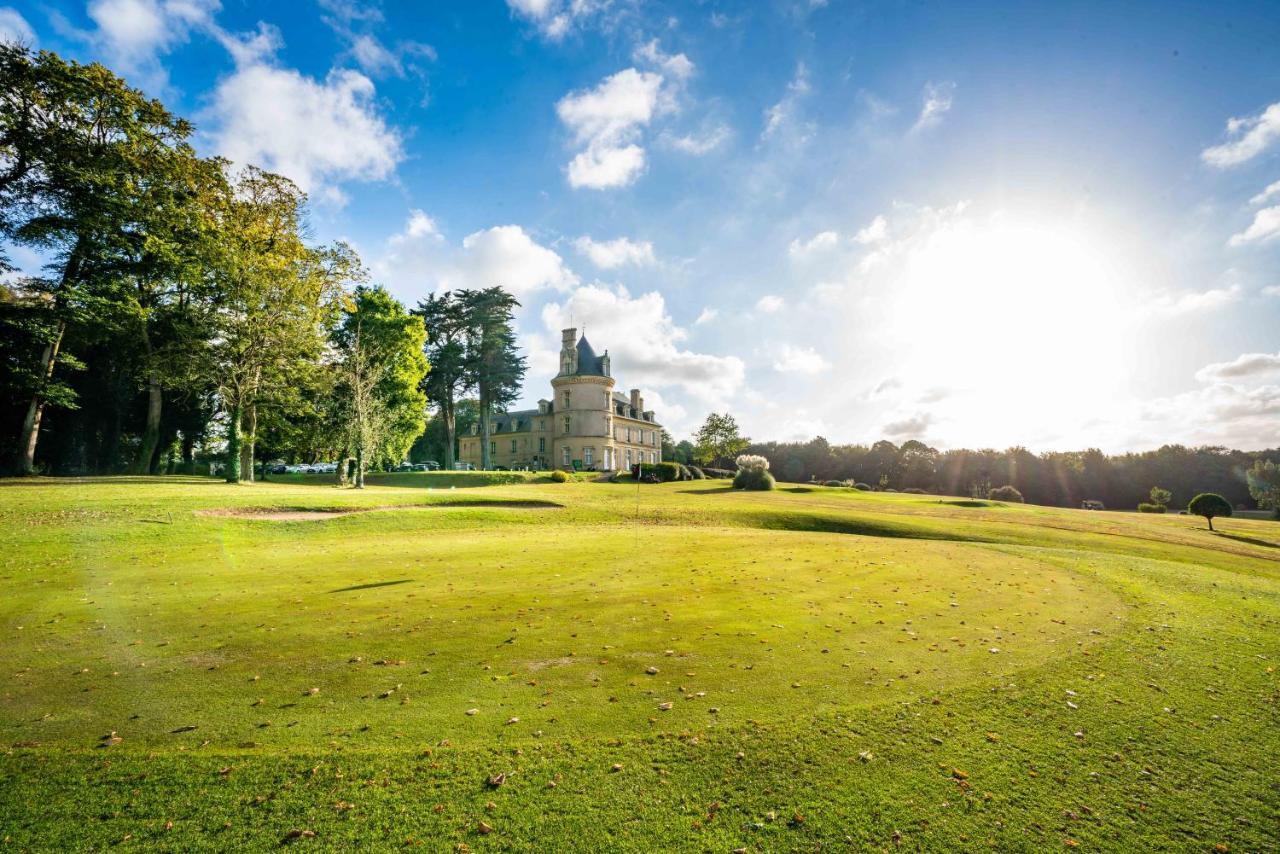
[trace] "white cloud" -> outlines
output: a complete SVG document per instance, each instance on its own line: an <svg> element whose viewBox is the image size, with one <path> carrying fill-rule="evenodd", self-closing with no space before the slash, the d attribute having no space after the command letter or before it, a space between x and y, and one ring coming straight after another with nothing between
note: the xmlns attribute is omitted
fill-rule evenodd
<svg viewBox="0 0 1280 854"><path fill-rule="evenodd" d="M37 41L34 30L20 13L12 7L1 7L0 12L0 42L16 43L28 46L35 46Z"/></svg>
<svg viewBox="0 0 1280 854"><path fill-rule="evenodd" d="M434 220L421 209L413 209L410 213L410 217L406 225L405 234L411 238L431 237L437 240L442 240L443 236L440 232Z"/></svg>
<svg viewBox="0 0 1280 854"><path fill-rule="evenodd" d="M167 76L159 63L159 57L189 38L193 30L212 26L212 16L219 8L219 0L91 0L87 8L87 15L98 27L86 37L102 53L113 68L141 81L146 86L161 88L167 86Z"/></svg>
<svg viewBox="0 0 1280 854"><path fill-rule="evenodd" d="M1273 285L1269 286L1266 286L1261 289L1261 293L1263 296L1274 297L1280 297L1280 285Z"/></svg>
<svg viewBox="0 0 1280 854"><path fill-rule="evenodd" d="M678 389L691 398L709 406L723 404L741 388L745 372L743 362L736 357L699 353L680 348L679 344L688 334L676 325L668 313L662 295L655 291L632 297L626 289L593 284L576 288L565 301L544 306L542 313L545 330L558 341L559 330L572 326L585 329L594 343L609 350L613 374L628 387Z"/></svg>
<svg viewBox="0 0 1280 854"><path fill-rule="evenodd" d="M1268 186L1260 193L1250 199L1250 205L1260 205L1265 203L1274 198L1280 198L1280 179Z"/></svg>
<svg viewBox="0 0 1280 854"><path fill-rule="evenodd" d="M812 122L801 122L798 117L801 102L811 91L807 66L803 63L799 63L782 99L764 111L765 124L760 137L765 140L785 136L795 143L800 144L807 142L814 130Z"/></svg>
<svg viewBox="0 0 1280 854"><path fill-rule="evenodd" d="M608 7L611 0L507 0L507 4L513 15L524 19L535 25L539 32L546 38L552 41L559 41L576 26L580 25Z"/></svg>
<svg viewBox="0 0 1280 854"><path fill-rule="evenodd" d="M1233 247L1237 247L1253 242L1267 242L1280 236L1280 206L1273 206L1257 211L1251 224L1243 231L1234 235L1229 239L1228 244Z"/></svg>
<svg viewBox="0 0 1280 854"><path fill-rule="evenodd" d="M713 321L719 314L718 310L710 307L704 307L695 321L695 325L703 325Z"/></svg>
<svg viewBox="0 0 1280 854"><path fill-rule="evenodd" d="M759 298L756 304L756 309L763 313L775 313L783 308L784 304L784 300L780 297L776 295L766 295Z"/></svg>
<svg viewBox="0 0 1280 854"><path fill-rule="evenodd" d="M1214 288L1204 291L1192 291L1176 293L1161 292L1151 295L1150 308L1157 312L1168 315L1183 315L1215 310L1239 300L1243 294L1243 289L1238 283L1223 287Z"/></svg>
<svg viewBox="0 0 1280 854"><path fill-rule="evenodd" d="M586 147L568 165L568 176L571 186L599 189L629 185L644 170L645 152L635 141L641 129L648 125L660 107L659 96L664 77L660 74L629 68L607 77L593 89L576 91L564 96L556 105L557 115L574 136L575 142Z"/></svg>
<svg viewBox="0 0 1280 854"><path fill-rule="evenodd" d="M1237 379L1280 372L1280 353L1273 354L1263 353L1250 353L1241 355L1229 362L1214 363L1206 366L1196 373L1196 378L1202 382Z"/></svg>
<svg viewBox="0 0 1280 854"><path fill-rule="evenodd" d="M888 224L886 218L882 215L877 215L870 223L855 234L854 239L859 244L867 245L881 242L888 238Z"/></svg>
<svg viewBox="0 0 1280 854"><path fill-rule="evenodd" d="M635 242L623 237L605 241L597 241L588 236L581 236L574 241L574 245L578 252L589 258L595 266L604 269L613 269L625 265L644 266L656 264L656 260L651 243L647 241Z"/></svg>
<svg viewBox="0 0 1280 854"><path fill-rule="evenodd" d="M433 219L422 210L411 210L403 230L388 239L381 252L370 264L375 279L385 284L404 301L412 303L434 290L445 290L502 286L522 300L534 292L549 289L567 289L578 284L578 279L556 252L538 243L518 225L502 225L474 232L466 236L460 245L450 244L443 236Z"/></svg>
<svg viewBox="0 0 1280 854"><path fill-rule="evenodd" d="M918 439L922 437L934 420L929 413L917 413L912 415L884 424L881 431L884 436L891 439Z"/></svg>
<svg viewBox="0 0 1280 854"><path fill-rule="evenodd" d="M353 70L331 70L322 82L296 71L259 64L242 66L218 84L203 119L214 128L209 135L217 151L235 162L256 164L289 177L307 192L318 191L331 198L337 194L336 184L349 180L381 180L391 175L403 155L400 138L378 112L372 80Z"/></svg>
<svg viewBox="0 0 1280 854"><path fill-rule="evenodd" d="M719 124L699 134L692 133L683 135L675 135L665 130L659 137L659 143L666 147L688 154L699 156L704 155L718 148L732 137L732 131L727 125Z"/></svg>
<svg viewBox="0 0 1280 854"><path fill-rule="evenodd" d="M1263 153L1280 139L1280 101L1270 105L1257 115L1246 117L1229 119L1226 124L1226 135L1229 141L1205 149L1201 154L1202 159L1208 164L1217 168L1226 168L1240 165Z"/></svg>
<svg viewBox="0 0 1280 854"><path fill-rule="evenodd" d="M633 53L633 59L638 62L649 64L658 68L666 75L678 81L682 81L692 76L696 69L694 64L684 53L670 54L663 53L656 38L637 47Z"/></svg>
<svg viewBox="0 0 1280 854"><path fill-rule="evenodd" d="M818 233L805 242L797 238L791 241L788 248L789 255L793 258L802 258L820 252L834 248L839 243L839 235L834 231L827 230Z"/></svg>
<svg viewBox="0 0 1280 854"><path fill-rule="evenodd" d="M810 347L800 347L786 344L781 347L773 361L774 370L784 373L793 373L811 375L821 373L830 369L830 363L814 349Z"/></svg>
<svg viewBox="0 0 1280 854"><path fill-rule="evenodd" d="M925 86L922 98L922 108L912 131L920 131L934 126L941 122L943 116L951 109L955 90L955 83L948 81L936 84L931 82Z"/></svg>

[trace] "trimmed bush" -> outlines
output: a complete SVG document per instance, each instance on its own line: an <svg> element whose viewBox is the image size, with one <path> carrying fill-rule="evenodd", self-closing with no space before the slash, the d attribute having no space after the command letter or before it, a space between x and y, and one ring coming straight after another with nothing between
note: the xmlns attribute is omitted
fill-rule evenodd
<svg viewBox="0 0 1280 854"><path fill-rule="evenodd" d="M558 469L551 472L551 480L557 483L564 483L569 481L570 477L567 472Z"/></svg>
<svg viewBox="0 0 1280 854"><path fill-rule="evenodd" d="M872 491L872 488L869 484L861 482L855 482L854 485L854 489L861 491Z"/></svg>
<svg viewBox="0 0 1280 854"><path fill-rule="evenodd" d="M632 477L639 479L655 474L661 482L667 482L687 479L685 469L681 464L674 462L660 462L658 463L637 463L632 465Z"/></svg>
<svg viewBox="0 0 1280 854"><path fill-rule="evenodd" d="M1137 504L1138 513L1152 513L1161 514L1166 513L1166 505L1144 502Z"/></svg>
<svg viewBox="0 0 1280 854"><path fill-rule="evenodd" d="M827 487L845 487L846 483L842 481L838 480L828 480L823 482L823 485Z"/></svg>
<svg viewBox="0 0 1280 854"><path fill-rule="evenodd" d="M775 480L767 469L756 468L740 469L733 478L733 487L741 489L763 491L772 490L775 486Z"/></svg>
<svg viewBox="0 0 1280 854"><path fill-rule="evenodd" d="M1210 530L1214 530L1212 522L1213 517L1230 517L1233 511L1230 503L1220 495L1215 493L1202 493L1195 496L1189 503L1187 508L1190 513L1206 518Z"/></svg>
<svg viewBox="0 0 1280 854"><path fill-rule="evenodd" d="M735 477L735 472L725 469L707 467L703 467L703 471L706 477L714 479L729 479Z"/></svg>
<svg viewBox="0 0 1280 854"><path fill-rule="evenodd" d="M1005 485L988 490L988 500L1020 503L1024 502L1024 498L1020 491L1011 485Z"/></svg>
<svg viewBox="0 0 1280 854"><path fill-rule="evenodd" d="M927 494L926 490L919 488L913 487L902 489L902 493L911 494L918 494L920 495Z"/></svg>
<svg viewBox="0 0 1280 854"><path fill-rule="evenodd" d="M691 465L686 467L692 480L701 480L706 479L706 476L701 468L696 466Z"/></svg>

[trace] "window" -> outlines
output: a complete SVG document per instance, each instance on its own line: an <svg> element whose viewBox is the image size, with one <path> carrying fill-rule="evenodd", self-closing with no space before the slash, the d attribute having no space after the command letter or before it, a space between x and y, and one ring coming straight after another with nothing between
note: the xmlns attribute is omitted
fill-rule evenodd
<svg viewBox="0 0 1280 854"><path fill-rule="evenodd" d="M571 425L571 420L570 416L565 416L563 420L563 431L566 435L570 433Z"/></svg>
<svg viewBox="0 0 1280 854"><path fill-rule="evenodd" d="M514 453L517 451L517 440L512 438L511 443L511 452Z"/></svg>
<svg viewBox="0 0 1280 854"><path fill-rule="evenodd" d="M628 442L632 441L632 428L629 427L626 429L627 439Z"/></svg>
<svg viewBox="0 0 1280 854"><path fill-rule="evenodd" d="M613 470L613 449L606 447L604 450L604 466L606 470Z"/></svg>
<svg viewBox="0 0 1280 854"><path fill-rule="evenodd" d="M630 469L632 465L632 450L627 448L626 453L626 464L628 469Z"/></svg>
<svg viewBox="0 0 1280 854"><path fill-rule="evenodd" d="M566 467L570 466L571 460L571 455L570 448L566 445L562 447L562 464Z"/></svg>
<svg viewBox="0 0 1280 854"><path fill-rule="evenodd" d="M545 453L546 449L546 441L545 437L539 437L539 447L538 449L540 453Z"/></svg>
<svg viewBox="0 0 1280 854"><path fill-rule="evenodd" d="M496 441L490 441L490 454L496 454Z"/></svg>
<svg viewBox="0 0 1280 854"><path fill-rule="evenodd" d="M566 409L570 408L570 391L565 391L563 395L564 405Z"/></svg>
<svg viewBox="0 0 1280 854"><path fill-rule="evenodd" d="M593 463L593 447L585 447L584 452L583 461L585 466L591 466Z"/></svg>

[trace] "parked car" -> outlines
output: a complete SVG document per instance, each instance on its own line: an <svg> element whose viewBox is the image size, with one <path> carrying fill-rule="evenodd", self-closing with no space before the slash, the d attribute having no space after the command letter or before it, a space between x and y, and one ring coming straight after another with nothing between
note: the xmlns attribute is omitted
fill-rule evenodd
<svg viewBox="0 0 1280 854"><path fill-rule="evenodd" d="M276 464L272 464L268 466L268 470L269 474L284 474L288 473L288 466L282 463L278 463Z"/></svg>
<svg viewBox="0 0 1280 854"><path fill-rule="evenodd" d="M455 465L455 470L462 471L475 471L476 469L475 465L469 462L457 462Z"/></svg>
<svg viewBox="0 0 1280 854"><path fill-rule="evenodd" d="M395 471L400 472L412 472L414 469L414 465L408 462L403 462L396 467Z"/></svg>

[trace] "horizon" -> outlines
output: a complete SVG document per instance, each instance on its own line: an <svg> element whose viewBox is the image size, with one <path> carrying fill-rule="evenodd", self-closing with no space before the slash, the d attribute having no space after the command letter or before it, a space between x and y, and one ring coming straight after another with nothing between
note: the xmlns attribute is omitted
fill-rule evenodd
<svg viewBox="0 0 1280 854"><path fill-rule="evenodd" d="M1037 453L1098 448L1111 455L1175 444L1260 450L1280 446L1280 355L1273 331L1280 316L1280 18L1264 3L1231 3L1208 10L1076 3L1044 9L927 6L884 13L884 3L778 2L765 6L511 0L423 14L402 5L323 0L291 14L213 1L96 0L0 7L0 36L107 66L196 124L196 149L281 172L309 192L315 240L350 240L378 280L410 306L433 290L502 284L519 298L518 337L531 363L520 408L534 404L555 372L559 330L573 324L611 355L620 384L640 388L676 440L690 435L707 412L730 410L755 441L802 442L820 435L836 445L917 439L940 449L1025 447ZM12 255L30 273L41 258L19 247Z"/></svg>

